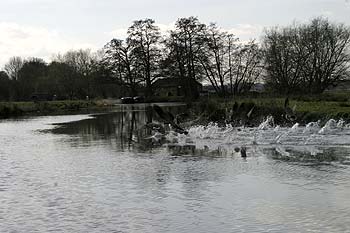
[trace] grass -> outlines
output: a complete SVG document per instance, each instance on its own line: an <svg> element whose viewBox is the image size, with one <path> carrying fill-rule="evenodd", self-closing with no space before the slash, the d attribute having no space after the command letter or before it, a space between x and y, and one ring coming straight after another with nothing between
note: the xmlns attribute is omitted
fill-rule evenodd
<svg viewBox="0 0 350 233"><path fill-rule="evenodd" d="M295 108L299 123L306 123L319 120L324 121L331 119L342 119L350 123L350 92L342 92L340 93L327 93L315 96L308 95L300 96L293 96L289 97L289 105L292 109L295 105ZM220 109L230 110L236 101L239 104L243 103L247 106L255 105L253 116L257 122L268 115L272 115L278 123L284 123L285 121L283 116L285 113L284 107L285 97L272 97L265 95L258 97L250 97L244 96L227 99L213 98L209 99L202 99L199 103L199 109L206 111L208 113L222 113ZM245 109L245 111L249 111L249 109Z"/></svg>
<svg viewBox="0 0 350 233"><path fill-rule="evenodd" d="M91 109L99 109L108 107L105 103L101 101L96 101L69 100L65 101L53 101L31 102L0 102L0 118L6 118L13 117L30 114L57 114L69 112L75 112L83 110Z"/></svg>
<svg viewBox="0 0 350 233"><path fill-rule="evenodd" d="M235 102L240 104L245 102L245 108L242 115L237 117L242 117L250 110L252 105L255 105L254 111L252 115L256 122L260 122L265 117L269 115L273 115L277 123L285 120L283 116L285 113L284 107L285 97L273 97L265 94L258 96L242 96L233 98L225 99L214 97L209 98L203 97L199 102L192 104L200 113L204 113L209 121L222 121L226 116L227 112L231 109ZM319 120L325 121L329 119L342 119L350 123L350 92L340 92L336 93L327 93L315 96L308 95L298 96L291 96L289 103L290 107L296 106L296 111L299 123L306 123ZM69 112L78 112L84 110L95 110L104 109L109 107L109 103L102 100L91 101L75 100L73 101L68 101L30 102L0 102L0 118L5 118L30 114L57 114Z"/></svg>

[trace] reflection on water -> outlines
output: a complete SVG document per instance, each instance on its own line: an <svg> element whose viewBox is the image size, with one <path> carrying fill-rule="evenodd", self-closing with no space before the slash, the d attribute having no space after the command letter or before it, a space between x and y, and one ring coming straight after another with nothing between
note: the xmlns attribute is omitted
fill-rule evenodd
<svg viewBox="0 0 350 233"><path fill-rule="evenodd" d="M166 127L164 134L146 127L145 123L149 121L143 105L126 107L121 111L91 116L56 116L0 121L0 232L192 232L350 232L350 202L349 131L344 125L330 124L327 129L317 125L306 127L280 128L266 124L259 128L250 128L219 127L214 124L207 126L195 126L188 128L189 135L177 134ZM174 115L183 111L183 107L168 107ZM246 146L248 158L241 158L239 150ZM154 122L161 121L155 117Z"/></svg>
<svg viewBox="0 0 350 233"><path fill-rule="evenodd" d="M79 137L74 137L70 138L72 144L89 146L95 143L108 143L113 146L122 151L127 150L132 151L130 150L148 151L165 143L165 135L155 131L146 125L146 123L151 121L159 123L160 119L154 114L150 117L146 112L147 105L126 105L119 111L106 114L95 115L93 119L88 119L77 122L70 122L57 125L61 126L54 128L51 132L58 134L79 135ZM175 115L180 112L184 111L185 107L181 105L174 107L163 107Z"/></svg>

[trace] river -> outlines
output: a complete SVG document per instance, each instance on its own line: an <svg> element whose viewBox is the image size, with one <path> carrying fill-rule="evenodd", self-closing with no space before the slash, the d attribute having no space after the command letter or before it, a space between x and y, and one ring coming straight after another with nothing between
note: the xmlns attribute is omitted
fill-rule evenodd
<svg viewBox="0 0 350 233"><path fill-rule="evenodd" d="M162 134L145 132L143 125L147 121L143 105L134 108L128 107L103 114L30 117L0 121L0 233L33 232L182 232L350 232L350 127L341 122L331 121L323 127L314 122L306 127L297 125L290 128L275 126L270 118L256 128L220 127L214 124L207 126L193 126L188 128L189 135L178 135L173 132ZM247 148L247 158L242 158L239 149Z"/></svg>

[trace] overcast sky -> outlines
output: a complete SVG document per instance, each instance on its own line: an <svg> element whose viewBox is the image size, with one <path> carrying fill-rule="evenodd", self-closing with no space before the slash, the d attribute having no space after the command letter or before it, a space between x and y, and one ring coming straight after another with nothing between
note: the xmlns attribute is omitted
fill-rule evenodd
<svg viewBox="0 0 350 233"><path fill-rule="evenodd" d="M0 0L0 68L12 56L20 56L27 57L32 56L45 58L48 62L52 53L64 52L71 49L86 48L99 49L114 37L123 37L125 31L131 24L133 20L148 18L154 19L164 31L169 28L180 17L197 16L203 23L215 22L223 28L232 30L235 34L243 40L260 37L263 28L278 25L286 25L291 23L295 20L299 22L305 22L316 16L326 16L332 21L344 23L350 26L350 0L201 0L130 0L126 1L112 0Z"/></svg>

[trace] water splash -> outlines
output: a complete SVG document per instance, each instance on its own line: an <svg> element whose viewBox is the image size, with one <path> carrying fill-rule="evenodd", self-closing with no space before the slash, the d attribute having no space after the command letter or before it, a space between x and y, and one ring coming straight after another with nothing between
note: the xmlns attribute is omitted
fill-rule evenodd
<svg viewBox="0 0 350 233"><path fill-rule="evenodd" d="M315 133L319 131L320 129L320 121L316 121L318 122L311 122L306 125L304 130L303 133Z"/></svg>
<svg viewBox="0 0 350 233"><path fill-rule="evenodd" d="M313 157L318 156L323 153L324 148L337 147L350 147L350 127L342 120L337 121L333 119L329 120L326 124L321 127L320 121L315 122L311 122L304 126L297 123L291 127L279 126L275 126L273 117L270 116L257 127L252 128L242 127L234 127L230 124L226 125L219 125L215 123L211 123L205 126L201 125L193 126L188 129L189 135L181 135L172 133L168 135L168 139L181 145L185 145L189 144L206 151L218 150L222 154L233 155L238 154L234 151L238 148L246 147L248 156L255 156L262 153L256 151L262 151L267 148L273 148L281 156L285 158L292 156L296 153L301 158L306 161L311 158L303 158L306 156Z"/></svg>
<svg viewBox="0 0 350 233"><path fill-rule="evenodd" d="M332 119L330 119L321 129L319 132L319 134L326 134L332 131L333 130L337 127L337 123L336 120Z"/></svg>
<svg viewBox="0 0 350 233"><path fill-rule="evenodd" d="M262 130L269 129L273 127L274 127L274 120L273 116L268 116L266 120L259 125L258 130Z"/></svg>

